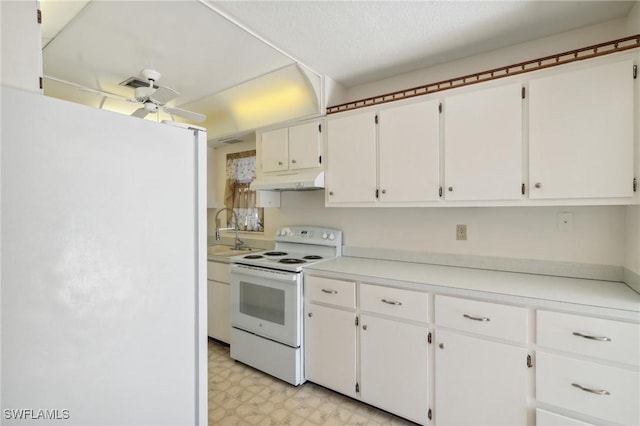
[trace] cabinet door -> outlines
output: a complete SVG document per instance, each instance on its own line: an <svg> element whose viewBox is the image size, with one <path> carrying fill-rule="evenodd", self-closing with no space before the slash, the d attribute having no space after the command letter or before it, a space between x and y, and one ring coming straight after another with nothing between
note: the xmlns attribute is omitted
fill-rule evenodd
<svg viewBox="0 0 640 426"><path fill-rule="evenodd" d="M319 122L316 121L292 127L289 128L289 169L301 169L318 167L322 164L320 163L321 149L321 144Z"/></svg>
<svg viewBox="0 0 640 426"><path fill-rule="evenodd" d="M328 204L345 202L350 203L376 202L376 128L374 111L328 120L327 127L327 142L328 160L326 174L326 188Z"/></svg>
<svg viewBox="0 0 640 426"><path fill-rule="evenodd" d="M262 172L270 172L286 170L288 169L288 128L283 128L266 132L261 135L261 153L260 153L262 168Z"/></svg>
<svg viewBox="0 0 640 426"><path fill-rule="evenodd" d="M380 202L410 202L431 201L439 199L439 100L432 100L379 111L379 166Z"/></svg>
<svg viewBox="0 0 640 426"><path fill-rule="evenodd" d="M231 308L230 285L226 283L208 280L208 292L207 296L208 302L208 336L219 340L228 343L230 342L231 324Z"/></svg>
<svg viewBox="0 0 640 426"><path fill-rule="evenodd" d="M304 341L305 375L306 379L349 396L355 397L356 375L356 338L355 313L312 304L308 304L306 308L304 326Z"/></svg>
<svg viewBox="0 0 640 426"><path fill-rule="evenodd" d="M440 426L451 425L527 425L527 406L528 374L526 362L527 353L525 349L437 330L436 341L435 376L436 408L434 412L436 424Z"/></svg>
<svg viewBox="0 0 640 426"><path fill-rule="evenodd" d="M428 331L426 327L365 315L361 316L361 376L360 385L361 397L363 401L419 423L426 424L428 409L428 348L427 337Z"/></svg>
<svg viewBox="0 0 640 426"><path fill-rule="evenodd" d="M529 135L530 199L626 197L632 196L633 164L633 120L634 114L633 95L632 60L619 62L532 80L529 84L530 91L529 108Z"/></svg>
<svg viewBox="0 0 640 426"><path fill-rule="evenodd" d="M508 200L521 198L522 172L522 108L521 85L518 83L451 96L445 99L444 112L444 146L445 200Z"/></svg>

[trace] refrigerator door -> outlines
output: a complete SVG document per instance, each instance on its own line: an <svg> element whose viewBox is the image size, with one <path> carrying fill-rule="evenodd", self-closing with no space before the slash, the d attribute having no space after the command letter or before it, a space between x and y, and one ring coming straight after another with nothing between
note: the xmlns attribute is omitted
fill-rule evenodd
<svg viewBox="0 0 640 426"><path fill-rule="evenodd" d="M186 129L178 128L2 87L1 180L1 272L1 404L3 424L43 424L42 419L52 419L66 425L182 425L206 423L206 306L206 272L204 215L206 207L206 135Z"/></svg>

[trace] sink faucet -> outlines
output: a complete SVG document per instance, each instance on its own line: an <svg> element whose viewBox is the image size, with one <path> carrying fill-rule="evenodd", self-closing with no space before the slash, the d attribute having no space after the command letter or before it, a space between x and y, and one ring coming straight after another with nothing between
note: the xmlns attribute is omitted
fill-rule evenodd
<svg viewBox="0 0 640 426"><path fill-rule="evenodd" d="M215 217L214 221L217 225L218 221L218 217L222 211L227 211L231 212L234 218L235 227L231 228L221 228L216 226L215 235L215 240L217 241L221 240L220 231L233 230L235 231L235 242L234 249L239 250L241 245L245 243L239 239L238 234L238 217L235 211L229 208L221 208L217 213Z"/></svg>

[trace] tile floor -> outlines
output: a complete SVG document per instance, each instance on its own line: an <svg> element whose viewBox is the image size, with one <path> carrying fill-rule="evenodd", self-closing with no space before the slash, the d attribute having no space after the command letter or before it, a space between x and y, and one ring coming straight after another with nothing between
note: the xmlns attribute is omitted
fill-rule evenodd
<svg viewBox="0 0 640 426"><path fill-rule="evenodd" d="M209 393L208 397L209 425L355 425L413 425L415 424L309 382L295 387L231 359L228 347L210 339L208 346Z"/></svg>

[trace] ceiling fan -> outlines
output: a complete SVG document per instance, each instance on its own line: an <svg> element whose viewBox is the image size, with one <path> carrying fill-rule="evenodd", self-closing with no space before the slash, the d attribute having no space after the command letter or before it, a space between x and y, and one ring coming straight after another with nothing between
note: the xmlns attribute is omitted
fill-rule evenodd
<svg viewBox="0 0 640 426"><path fill-rule="evenodd" d="M145 80L141 80L133 76L119 84L134 88L134 98L126 100L133 102L141 103L143 105L130 115L143 118L150 113L155 113L160 109L172 116L175 115L196 122L201 122L205 120L206 116L202 114L178 108L171 107L167 107L166 104L180 95L174 90L164 86L155 85L156 81L160 79L161 75L158 71L146 68L141 71L141 75Z"/></svg>

